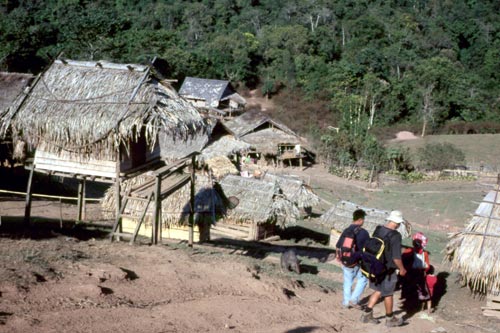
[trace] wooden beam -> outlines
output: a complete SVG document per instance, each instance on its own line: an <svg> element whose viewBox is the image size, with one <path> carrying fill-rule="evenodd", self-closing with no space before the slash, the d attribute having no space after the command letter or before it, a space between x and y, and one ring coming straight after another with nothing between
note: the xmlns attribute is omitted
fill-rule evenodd
<svg viewBox="0 0 500 333"><path fill-rule="evenodd" d="M77 202L78 212L77 221L79 221L83 220L83 216L84 202L85 182L84 178L83 180L79 180L78 189L78 197Z"/></svg>
<svg viewBox="0 0 500 333"><path fill-rule="evenodd" d="M25 208L24 226L29 228L30 220L31 209L32 195L32 182L35 166L34 162L33 162L30 167L30 172L28 180L26 195Z"/></svg>
<svg viewBox="0 0 500 333"><path fill-rule="evenodd" d="M158 240L158 232L157 227L158 229L160 215L161 205L161 175L157 175L156 178L155 191L155 203L154 218L152 228L152 244L157 244Z"/></svg>
<svg viewBox="0 0 500 333"><path fill-rule="evenodd" d="M190 205L189 226L189 236L188 245L189 247L193 247L194 230L194 222L195 200L195 155L192 156L191 173L191 177L190 182L191 180L190 197Z"/></svg>

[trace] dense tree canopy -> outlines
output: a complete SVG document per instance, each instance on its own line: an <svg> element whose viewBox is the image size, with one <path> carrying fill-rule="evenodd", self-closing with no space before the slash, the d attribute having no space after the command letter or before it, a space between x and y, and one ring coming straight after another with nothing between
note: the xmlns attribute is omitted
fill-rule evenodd
<svg viewBox="0 0 500 333"><path fill-rule="evenodd" d="M254 87L260 86L263 93L271 96L284 88L302 92L304 100L320 99L328 102L329 108L317 112L331 113L346 126L355 124L366 129L405 122L421 124L423 130L439 127L450 121L500 121L500 2L493 0L394 0L390 1L372 0L204 0L192 1L96 0L7 0L0 3L0 70L38 73L60 54L72 59L146 63L156 56L165 60L171 77L181 80L187 75L224 79Z"/></svg>

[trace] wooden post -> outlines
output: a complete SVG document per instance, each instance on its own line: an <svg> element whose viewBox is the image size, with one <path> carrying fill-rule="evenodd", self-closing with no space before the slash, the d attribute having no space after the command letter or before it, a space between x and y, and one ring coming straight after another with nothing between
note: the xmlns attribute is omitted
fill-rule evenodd
<svg viewBox="0 0 500 333"><path fill-rule="evenodd" d="M157 244L158 240L158 228L160 215L161 207L161 174L157 174L159 175L156 175L155 194L155 208L154 219L152 227L152 242L153 244Z"/></svg>
<svg viewBox="0 0 500 333"><path fill-rule="evenodd" d="M120 148L118 148L118 150L116 154L116 161L115 172L116 170L115 179L115 193L116 209L116 213L118 232L122 234L122 223L120 215L121 215L121 194L120 167ZM117 240L119 241L121 237L117 236Z"/></svg>
<svg viewBox="0 0 500 333"><path fill-rule="evenodd" d="M191 176L190 183L191 187L190 194L190 205L189 226L189 235L188 246L191 247L193 246L194 230L194 221L195 199L195 155L192 156L191 171Z"/></svg>
<svg viewBox="0 0 500 333"><path fill-rule="evenodd" d="M82 221L82 217L84 197L84 179L80 179L82 180L79 180L78 189L78 193L77 202L78 212L77 221Z"/></svg>
<svg viewBox="0 0 500 333"><path fill-rule="evenodd" d="M33 161L30 167L30 172L28 180L25 204L26 202L25 209L24 226L29 228L30 220L31 209L32 195L32 182L34 170L35 165Z"/></svg>

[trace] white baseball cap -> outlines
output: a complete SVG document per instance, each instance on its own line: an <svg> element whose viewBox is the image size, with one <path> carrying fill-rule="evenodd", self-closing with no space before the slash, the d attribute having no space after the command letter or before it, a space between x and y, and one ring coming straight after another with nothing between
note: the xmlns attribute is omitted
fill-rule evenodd
<svg viewBox="0 0 500 333"><path fill-rule="evenodd" d="M401 223L405 221L405 219L404 219L401 211L393 210L395 211L391 211L390 215L386 218L386 220L391 221L395 223Z"/></svg>

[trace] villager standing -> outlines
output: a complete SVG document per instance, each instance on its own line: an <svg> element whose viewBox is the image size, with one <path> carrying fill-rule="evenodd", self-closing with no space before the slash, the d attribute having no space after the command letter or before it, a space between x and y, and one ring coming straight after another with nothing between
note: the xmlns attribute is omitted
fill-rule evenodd
<svg viewBox="0 0 500 333"><path fill-rule="evenodd" d="M417 304L421 302L430 300L430 294L429 289L426 283L426 279L427 273L430 268L429 252L425 249L427 245L428 241L427 237L421 232L417 232L412 237L412 248L408 248L403 251L402 258L403 264L407 271L408 272L402 288L402 298L411 304L411 296L414 295L419 299L413 304Z"/></svg>
<svg viewBox="0 0 500 333"><path fill-rule="evenodd" d="M360 309L359 300L367 284L368 280L362 273L358 264L359 252L362 251L364 245L370 234L362 227L364 223L366 213L363 209L358 209L353 212L353 223L343 231L336 245L336 259L342 264L343 274L343 300L342 304L344 308L354 307Z"/></svg>
<svg viewBox="0 0 500 333"><path fill-rule="evenodd" d="M387 272L385 276L381 282L374 282L370 281L370 288L374 291L370 297L367 305L361 317L362 323L374 323L378 324L380 321L373 317L373 308L382 296L384 302L386 317L386 326L392 327L402 325L404 321L402 317L398 318L393 315L393 296L398 279L397 277L399 268L399 275L406 276L406 270L402 264L401 253L401 244L402 238L400 233L396 231L400 224L405 221L400 211L392 211L387 219L387 223L382 226L378 226L375 230L372 237L377 237L384 240L385 245L384 254L383 254Z"/></svg>

